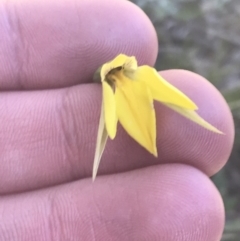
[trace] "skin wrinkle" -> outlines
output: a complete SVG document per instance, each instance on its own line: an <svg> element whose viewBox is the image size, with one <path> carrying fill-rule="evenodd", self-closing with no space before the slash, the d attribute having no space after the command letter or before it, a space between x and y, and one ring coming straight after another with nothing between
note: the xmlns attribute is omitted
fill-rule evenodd
<svg viewBox="0 0 240 241"><path fill-rule="evenodd" d="M91 208L94 209L95 217L96 219L96 216L99 222L104 221L104 217L103 219L104 213L103 216L100 210L101 210L101 209L98 203L98 200L95 194L96 190L95 190L92 185L91 191L92 195L91 196ZM94 230L96 230L96 224L95 226L94 221L91 216L89 219L90 226L91 240L95 241L97 236L96 233L98 233ZM106 229L104 225L103 229Z"/></svg>
<svg viewBox="0 0 240 241"><path fill-rule="evenodd" d="M63 161L68 164L69 176L72 180L77 180L78 176L76 165L79 161L79 158L81 155L79 151L79 145L80 147L79 139L77 136L77 120L73 106L74 106L74 101L71 95L71 89L67 88L62 90L59 94L60 99L58 107L56 109L57 118L59 127L59 133L61 133L60 137L60 141L62 148L60 148L62 153Z"/></svg>
<svg viewBox="0 0 240 241"><path fill-rule="evenodd" d="M14 46L15 39L14 38L12 34L15 32L13 31L12 30L12 25L11 20L9 16L10 15L8 12L7 3L3 3L2 6L0 5L1 16L0 21L0 25L2 28L2 33L0 39L1 40L0 43L4 46L0 46L0 56L8 55L12 54L15 51L11 51L15 48L14 47L10 47L8 46L9 44ZM8 70L11 69L10 63L6 62L4 59L0 61L1 62L1 66L3 66L3 74L6 69ZM12 61L14 62L14 67L17 68L16 65L16 61ZM9 70L11 76L12 78L12 74ZM4 75L0 78L4 77ZM1 68L0 71L1 73Z"/></svg>
<svg viewBox="0 0 240 241"><path fill-rule="evenodd" d="M114 237L114 239L109 238L109 240L115 240L116 237L124 237L124 240L127 240L128 234L132 228L132 224L131 220L135 218L132 211L135 207L134 208L130 206L126 209L124 203L122 208L121 206L115 211L115 215L109 215L104 211L105 207L111 209L111 203L116 202L115 196L111 194L115 188L116 184L109 182L106 186L105 192L103 194L105 193L110 205L103 203L99 203L99 198L102 194L98 191L99 189L98 184L92 186L91 191L91 195L92 199L91 207L96 217L95 222L100 222L98 223L104 224L102 230L107 233L107 237ZM118 190L118 194L124 196L126 193L124 185ZM113 229L121 229L115 235L111 235L114 233ZM132 202L130 195L125 198L125 199ZM131 190L131 196L133 192ZM137 194L137 191L133 193ZM96 239L97 241L102 239ZM93 222L94 224L94 219Z"/></svg>
<svg viewBox="0 0 240 241"><path fill-rule="evenodd" d="M8 223L4 222L3 221L0 225L0 230L2 230L0 238L3 238L3 240L10 240L10 236L14 233L15 233L15 229L12 230L12 233L11 233L7 231L8 227L7 228ZM8 213L6 209L5 208L4 209L5 205L0 205L0 217L4 218L7 214L8 216ZM0 201L1 199L1 194L0 196Z"/></svg>
<svg viewBox="0 0 240 241"><path fill-rule="evenodd" d="M79 161L85 157L81 155L81 149L88 148L90 144L95 147L94 143L90 140L88 140L83 143L79 137L79 132L82 133L86 131L86 129L81 127L81 125L79 129L79 118L78 114L79 110L75 107L78 105L79 99L76 95L73 95L72 91L72 87L59 90L57 104L55 110L56 116L55 116L58 135L59 151L61 151L62 162L68 164L64 166L64 172L69 169L69 173L68 177L73 181L79 179L79 171L80 169L84 176L89 176L91 171L87 168L89 167ZM90 100L84 101L88 103L91 101L91 97ZM82 115L81 117L83 120L84 118ZM93 108L89 108L90 111ZM91 133L89 132L89 133L91 137ZM89 119L85 121L89 121Z"/></svg>
<svg viewBox="0 0 240 241"><path fill-rule="evenodd" d="M64 233L64 226L63 221L61 217L61 211L58 198L55 194L56 193L50 193L47 199L47 206L49 207L49 211L47 217L47 219L46 224L47 222L46 228L49 232L48 236L49 240L67 240L67 238Z"/></svg>
<svg viewBox="0 0 240 241"><path fill-rule="evenodd" d="M5 10L5 14L9 29L8 34L9 32L9 38L12 39L12 46L10 47L12 50L11 52L13 53L12 60L16 63L14 71L15 73L14 77L14 81L17 87L21 89L24 85L23 81L24 81L25 77L24 64L25 66L28 61L28 47L23 35L22 30L21 21L18 15L17 10L17 6L13 4L9 3L12 1L8 1L4 4L3 2L3 7Z"/></svg>
<svg viewBox="0 0 240 241"><path fill-rule="evenodd" d="M97 239L96 238L96 234L94 224L92 220L90 218L90 222L88 223L90 223L90 227L89 228L92 235L91 238L92 241L96 241Z"/></svg>

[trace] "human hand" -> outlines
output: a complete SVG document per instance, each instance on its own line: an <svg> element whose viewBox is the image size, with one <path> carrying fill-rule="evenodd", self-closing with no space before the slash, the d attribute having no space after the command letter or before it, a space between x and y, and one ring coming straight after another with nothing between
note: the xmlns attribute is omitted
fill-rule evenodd
<svg viewBox="0 0 240 241"><path fill-rule="evenodd" d="M180 89L198 105L200 115L226 135L215 134L189 121L163 106L159 103L155 103L157 115L158 150L159 158L156 159L131 139L120 126L115 141L109 141L101 161L97 179L92 184L91 176L101 102L101 85L92 83L93 73L99 66L120 53L136 56L140 64L154 65L157 53L157 41L155 32L150 22L140 10L128 1L110 0L71 0L33 1L15 0L0 4L1 13L0 18L1 33L0 40L0 118L0 240L8 241L43 240L157 240L165 241L172 240L216 241L220 239L224 223L224 210L220 195L208 177L218 172L227 161L232 147L234 131L231 114L225 102L217 90L203 78L191 72L180 70L161 71L163 77Z"/></svg>

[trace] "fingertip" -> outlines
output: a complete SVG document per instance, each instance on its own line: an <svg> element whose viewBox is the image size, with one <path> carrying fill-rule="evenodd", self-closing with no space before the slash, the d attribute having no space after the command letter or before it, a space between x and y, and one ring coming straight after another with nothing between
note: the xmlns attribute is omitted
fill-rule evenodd
<svg viewBox="0 0 240 241"><path fill-rule="evenodd" d="M157 115L159 131L158 134L159 151L161 154L162 158L168 162L175 162L176 158L180 162L195 166L207 174L212 175L219 171L226 163L230 155L232 149L234 136L234 125L231 112L226 102L220 92L207 80L203 77L195 73L185 70L166 70L159 73L168 81L180 90L196 103L199 108L197 113L208 122L219 130L224 133L224 135L210 131L190 121L171 110L159 105L157 109L158 117Z"/></svg>

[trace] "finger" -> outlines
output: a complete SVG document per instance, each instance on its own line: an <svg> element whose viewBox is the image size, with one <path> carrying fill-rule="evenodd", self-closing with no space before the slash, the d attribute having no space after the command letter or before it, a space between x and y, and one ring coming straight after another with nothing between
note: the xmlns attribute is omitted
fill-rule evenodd
<svg viewBox="0 0 240 241"><path fill-rule="evenodd" d="M206 176L199 171L188 166L176 164L165 165L147 168L126 173L100 177L93 185L90 179L43 190L0 198L0 227L1 239L10 241L33 240L37 237L38 240L68 240L71 236L71 240L160 240L164 241L175 240L188 240L203 241L220 240L222 234L224 222L224 210L221 198L215 187Z"/></svg>
<svg viewBox="0 0 240 241"><path fill-rule="evenodd" d="M4 193L31 190L91 176L97 133L101 102L101 85L87 85L58 90L33 92L16 92L0 95L1 128L0 133L0 192ZM160 163L176 162L189 164L196 167L209 175L216 173L226 162L231 151L234 136L232 117L226 102L214 87L202 77L191 72L179 70L162 71L164 77L194 100L198 106L200 115L212 124L225 133L225 135L220 135L209 131L180 116L160 104L156 103L157 121L157 137L158 158L154 157L128 136L119 124L116 139L107 142L106 149L103 154L98 175L126 171Z"/></svg>
<svg viewBox="0 0 240 241"><path fill-rule="evenodd" d="M79 0L81 1L71 0L67 1L63 0L40 1L12 0L7 2L3 1L0 2L0 27L1 31L0 40L0 85L1 90L18 89L39 89L63 87L91 81L94 73L100 65L114 57L121 52L130 55L135 55L141 64L146 64L153 65L156 59L158 45L155 31L151 23L142 10L128 1L108 0Z"/></svg>

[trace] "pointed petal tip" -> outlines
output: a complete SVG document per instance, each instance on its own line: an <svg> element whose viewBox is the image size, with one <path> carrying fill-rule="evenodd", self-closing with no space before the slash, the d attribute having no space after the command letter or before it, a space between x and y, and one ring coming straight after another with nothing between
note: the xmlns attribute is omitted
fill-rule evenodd
<svg viewBox="0 0 240 241"><path fill-rule="evenodd" d="M217 134L224 135L226 134L224 133L209 123L207 121L205 125L203 125L201 126L208 130Z"/></svg>
<svg viewBox="0 0 240 241"><path fill-rule="evenodd" d="M221 131L216 128L214 129L216 130L211 130L214 132L221 135L227 135L225 133Z"/></svg>
<svg viewBox="0 0 240 241"><path fill-rule="evenodd" d="M199 110L198 106L193 102L194 106L195 105L194 109L195 108L194 110L197 111L195 110Z"/></svg>
<svg viewBox="0 0 240 241"><path fill-rule="evenodd" d="M92 182L93 184L96 178L96 176L92 176Z"/></svg>
<svg viewBox="0 0 240 241"><path fill-rule="evenodd" d="M92 175L92 182L94 182L96 178L97 172L95 168L93 168Z"/></svg>
<svg viewBox="0 0 240 241"><path fill-rule="evenodd" d="M164 104L175 111L186 118L192 121L206 129L217 134L224 134L223 132L219 130L215 127L202 118L196 111L190 110L185 109L171 104Z"/></svg>
<svg viewBox="0 0 240 241"><path fill-rule="evenodd" d="M158 157L158 153L156 147L152 147L154 148L150 150L148 150L153 156L157 158Z"/></svg>
<svg viewBox="0 0 240 241"><path fill-rule="evenodd" d="M112 140L116 137L116 132L114 133L108 133L109 138Z"/></svg>

